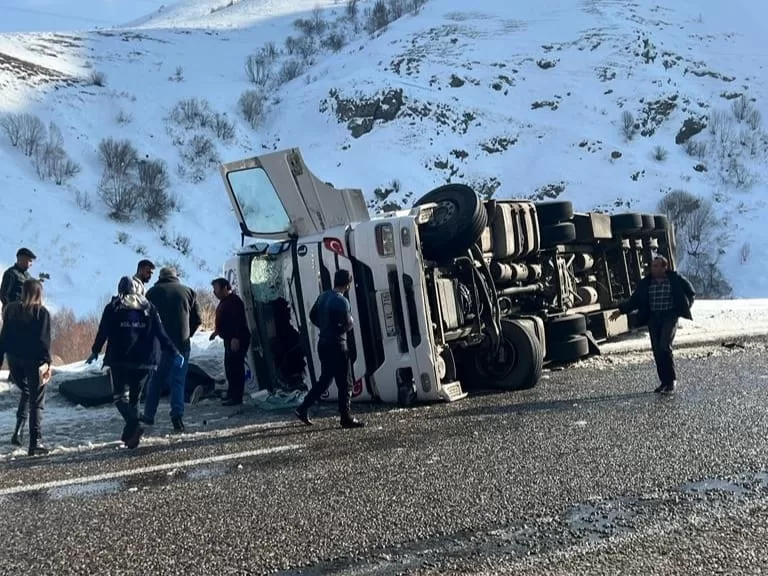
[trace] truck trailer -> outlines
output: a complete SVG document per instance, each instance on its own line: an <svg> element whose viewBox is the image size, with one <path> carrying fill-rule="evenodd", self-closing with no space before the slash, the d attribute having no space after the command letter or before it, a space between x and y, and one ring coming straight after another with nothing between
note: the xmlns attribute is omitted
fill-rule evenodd
<svg viewBox="0 0 768 576"><path fill-rule="evenodd" d="M356 325L348 338L354 379L353 400L401 404L460 400L474 389L524 390L537 385L544 365L570 363L599 352L600 344L635 328L632 315L609 320L610 313L634 290L655 255L664 255L674 269L674 231L664 214L575 212L570 201L532 202L528 200L481 199L469 185L449 182L423 195L411 208L371 215L360 189L339 189L312 174L296 147L224 164L219 169L241 231L241 248L224 266L225 275L245 302L252 339L247 362L260 388L306 390L319 376L320 363L316 352L317 330L307 317L318 294L330 288L335 270L350 270L354 285L348 295ZM325 398L336 399L336 389L332 386Z"/></svg>

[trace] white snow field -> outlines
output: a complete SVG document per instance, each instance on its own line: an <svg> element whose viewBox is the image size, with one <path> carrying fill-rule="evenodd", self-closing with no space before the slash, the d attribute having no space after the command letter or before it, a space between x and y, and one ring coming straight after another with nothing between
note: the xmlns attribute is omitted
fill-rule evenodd
<svg viewBox="0 0 768 576"><path fill-rule="evenodd" d="M10 265L17 247L27 244L40 255L34 270L51 275L45 286L51 308L68 307L83 315L97 311L122 274L132 272L139 257L179 265L187 284L206 286L241 239L215 163L284 147L299 146L312 170L337 186L360 187L379 207L393 201L406 204L447 179L470 182L501 197L558 196L573 201L578 209L653 210L667 191L681 189L712 201L717 228L709 227L708 241L737 297L762 297L768 286L765 213L766 136L759 113L766 108L766 54L759 34L764 10L758 2L679 1L664 7L645 1L576 0L521 3L489 0L475 7L456 0L430 0L415 14L407 13L372 35L364 29L373 1L359 0L357 19L348 19L346 2L330 0L192 0L164 5L154 2L27 2L23 11L3 0L3 29L14 31L0 34L0 114L30 113L59 126L65 151L82 170L62 185L39 178L33 161L0 130L0 266ZM165 160L178 207L163 226L112 220L98 193L102 170L97 150L102 138L129 139L141 158ZM217 136L207 113L189 119L188 127L168 118L181 99L204 99L220 120L234 123L232 138ZM272 41L276 49L263 87L248 81L244 60ZM690 154L674 140L687 118L705 120L719 109L727 120L694 136ZM237 102L245 89L267 94L255 129L243 118ZM731 116L736 94L745 94L754 127ZM640 129L630 141L622 132L622 113L629 110ZM315 17L325 22L323 32L307 36L293 24L299 17L310 30ZM381 106L361 106L359 101L380 96L391 91ZM194 135L198 151L187 160ZM85 19L104 20L100 30Z"/></svg>

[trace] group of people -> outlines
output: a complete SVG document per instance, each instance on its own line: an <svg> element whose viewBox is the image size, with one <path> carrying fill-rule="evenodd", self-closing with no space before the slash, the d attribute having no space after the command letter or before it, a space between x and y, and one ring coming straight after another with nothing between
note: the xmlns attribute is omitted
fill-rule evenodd
<svg viewBox="0 0 768 576"><path fill-rule="evenodd" d="M183 431L184 393L191 339L202 323L200 308L194 290L182 284L172 267L161 268L156 284L147 290L155 268L150 260L141 260L133 277L125 276L119 280L117 294L104 309L88 363L94 363L106 343L104 365L110 368L114 402L125 423L121 438L128 448L138 447L145 425L154 425L161 387L170 387L171 421L175 430ZM41 443L41 412L44 406L46 385L51 376L51 316L42 301L42 282L29 276L29 269L36 257L28 248L17 251L17 262L4 273L0 290L3 324L0 333L0 365L7 356L11 379L22 390L12 442L20 446L25 423L29 414L29 455L44 454L48 451ZM690 318L695 292L688 279L671 270L665 257L656 256L647 275L632 294L610 317L615 320L622 313L637 312L639 324L647 324L660 383L655 392L668 394L675 391L677 378L672 348L679 317ZM347 294L352 284L351 273L339 269L334 276L334 288L321 294L310 311L310 321L319 328L318 354L322 373L295 412L304 424L312 425L308 412L334 380L338 389L338 404L342 428L360 428L365 424L351 415L352 375L346 337L354 325ZM225 343L225 371L229 386L224 405L233 406L242 404L245 384L245 360L251 338L244 304L225 278L216 278L210 283L219 302L215 317L215 329L209 339L220 337ZM138 412L139 395L146 384L147 391L143 415Z"/></svg>
<svg viewBox="0 0 768 576"><path fill-rule="evenodd" d="M137 447L144 432L143 424L153 426L162 389L170 390L170 418L175 431L183 432L184 394L192 337L202 324L202 315L195 290L181 283L175 268L161 267L156 284L147 288L156 267L149 259L138 262L136 275L119 278L117 293L104 308L87 364L95 363L106 344L103 365L109 368L114 402L124 422L121 440L129 448ZM29 419L29 455L47 454L48 450L42 443L41 422L47 384L51 376L51 316L43 303L43 286L41 281L30 276L29 271L36 256L29 248L21 248L16 254L16 263L5 271L0 288L3 324L0 333L0 363L7 357L10 379L21 391L12 443L21 447L24 428ZM225 278L217 278L212 281L213 294L219 299L215 317L215 329L209 339L222 338L225 350L225 371L229 386L224 405L231 406L242 404L245 384L245 355L251 341L244 304ZM140 395L146 385L146 395L143 414L138 409Z"/></svg>

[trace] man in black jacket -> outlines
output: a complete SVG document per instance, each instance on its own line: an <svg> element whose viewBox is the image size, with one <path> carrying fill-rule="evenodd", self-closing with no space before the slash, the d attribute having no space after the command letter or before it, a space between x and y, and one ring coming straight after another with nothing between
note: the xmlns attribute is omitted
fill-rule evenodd
<svg viewBox="0 0 768 576"><path fill-rule="evenodd" d="M0 286L0 301L4 309L9 304L20 300L24 282L31 278L29 271L33 262L36 258L35 254L27 248L20 248L16 254L16 263L4 272Z"/></svg>
<svg viewBox="0 0 768 576"><path fill-rule="evenodd" d="M659 393L674 393L677 379L673 354L673 345L679 318L692 319L691 308L695 299L695 290L686 278L676 272L669 269L669 263L664 256L656 256L652 261L650 274L640 281L635 291L628 300L620 304L618 309L611 314L610 318L615 319L624 314L637 311L637 325L647 325L660 384L653 392Z"/></svg>
<svg viewBox="0 0 768 576"><path fill-rule="evenodd" d="M166 351L162 354L160 365L149 382L143 413L141 420L146 424L153 426L162 388L170 388L171 420L174 430L178 432L184 432L183 419L186 376L191 347L190 339L202 323L201 314L195 291L180 282L175 269L171 267L162 267L159 272L159 278L155 285L146 292L146 299L156 307L165 330L172 342L186 360L180 369L173 368L174 356Z"/></svg>
<svg viewBox="0 0 768 576"><path fill-rule="evenodd" d="M223 406L238 406L242 404L245 384L245 363L250 343L251 335L248 327L245 306L242 300L232 289L231 283L227 279L219 277L212 281L213 292L219 301L215 315L215 329L209 340L213 340L218 336L224 341L225 353L224 361L226 378L228 382L228 396L223 402Z"/></svg>
<svg viewBox="0 0 768 576"><path fill-rule="evenodd" d="M137 293L138 288L132 278L124 275L119 282L117 295L104 309L91 354L86 362L94 363L106 341L107 346L103 364L109 367L112 381L114 402L125 423L121 439L129 449L137 446L144 431L140 424L137 407L141 390L149 374L157 368L161 350L174 355L174 366L180 368L184 363L184 359L166 333L156 309L143 295Z"/></svg>

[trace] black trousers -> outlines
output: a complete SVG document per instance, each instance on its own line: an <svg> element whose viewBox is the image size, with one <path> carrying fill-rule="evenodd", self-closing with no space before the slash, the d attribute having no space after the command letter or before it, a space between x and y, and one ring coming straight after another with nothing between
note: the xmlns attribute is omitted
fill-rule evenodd
<svg viewBox="0 0 768 576"><path fill-rule="evenodd" d="M42 384L40 377L39 364L8 356L8 362L9 370L15 385L22 391L17 411L17 424L23 425L29 415L29 441L31 447L36 447L42 438L41 427L47 385Z"/></svg>
<svg viewBox="0 0 768 576"><path fill-rule="evenodd" d="M306 396L300 409L306 410L316 403L329 387L334 379L338 390L338 409L342 420L347 420L351 418L350 410L352 389L352 374L348 352L345 347L337 343L322 342L318 342L318 353L321 364L321 372L320 376Z"/></svg>
<svg viewBox="0 0 768 576"><path fill-rule="evenodd" d="M116 367L110 367L114 403L125 422L123 437L131 434L139 424L139 418L138 405L140 394L146 383L150 374L150 370Z"/></svg>
<svg viewBox="0 0 768 576"><path fill-rule="evenodd" d="M225 374L228 384L228 395L229 399L237 402L242 402L245 384L245 358L248 347L247 343L240 341L240 347L238 351L231 350L231 342L225 342L225 356L224 360Z"/></svg>
<svg viewBox="0 0 768 576"><path fill-rule="evenodd" d="M653 313L650 318L648 326L653 353L659 379L662 384L668 385L672 383L677 379L673 353L673 344L676 333L678 322L678 318L675 314Z"/></svg>

